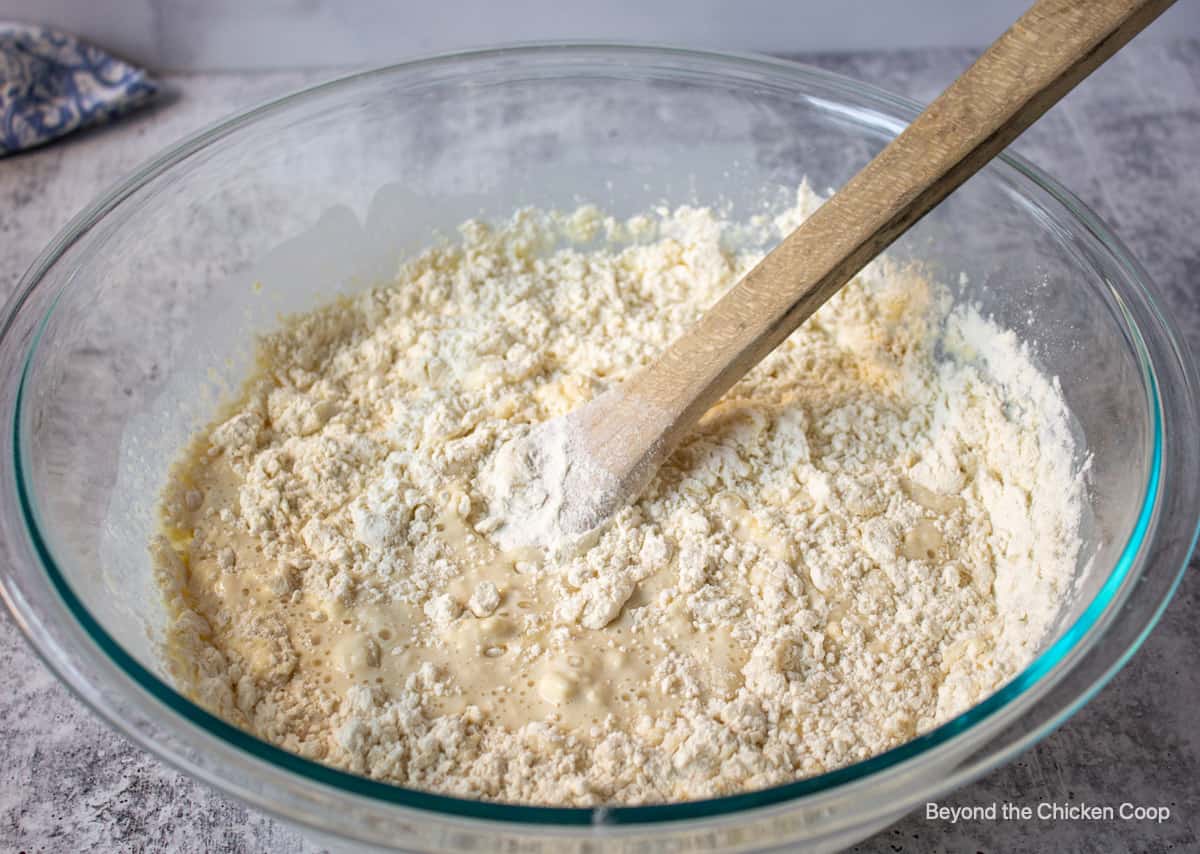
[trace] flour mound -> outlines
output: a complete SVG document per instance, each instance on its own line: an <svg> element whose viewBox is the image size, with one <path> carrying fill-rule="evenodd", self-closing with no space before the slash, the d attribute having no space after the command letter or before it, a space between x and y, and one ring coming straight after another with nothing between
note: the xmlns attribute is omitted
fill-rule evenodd
<svg viewBox="0 0 1200 854"><path fill-rule="evenodd" d="M645 367L761 258L732 240L756 231L769 243L796 226L821 200L803 186L791 211L740 226L690 206L618 222L589 207L566 215L523 210L501 226L467 222L459 239L406 261L394 283L289 320L261 342L260 365L237 402L197 438L177 466L164 496L164 531L151 547L173 618L165 654L180 688L213 713L287 750L380 780L464 797L553 805L632 804L707 798L784 783L865 759L931 730L988 696L1029 663L1045 641L1080 559L1084 494L1064 397L1013 333L949 299L918 270L877 259L708 411L640 493L601 527L567 510L581 494L605 498L604 477L566 466L574 457L555 423Z"/></svg>

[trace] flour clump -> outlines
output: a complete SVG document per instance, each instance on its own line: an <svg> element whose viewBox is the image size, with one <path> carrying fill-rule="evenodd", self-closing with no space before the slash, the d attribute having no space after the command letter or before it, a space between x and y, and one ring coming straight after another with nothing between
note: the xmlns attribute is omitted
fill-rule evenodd
<svg viewBox="0 0 1200 854"><path fill-rule="evenodd" d="M620 492L616 478L602 467L580 444L567 419L557 418L535 426L528 433L501 445L482 473L482 486L489 503L490 514L477 529L490 534L501 548L539 547L555 553L572 547L604 522L606 500Z"/></svg>

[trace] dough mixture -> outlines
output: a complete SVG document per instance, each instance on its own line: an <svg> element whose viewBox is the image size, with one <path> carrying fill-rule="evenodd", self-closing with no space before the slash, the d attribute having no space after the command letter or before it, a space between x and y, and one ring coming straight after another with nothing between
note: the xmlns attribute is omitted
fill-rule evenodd
<svg viewBox="0 0 1200 854"><path fill-rule="evenodd" d="M834 769L894 747L966 710L1029 664L1058 612L1079 556L1083 488L1062 396L1011 332L950 301L916 269L877 260L735 387L663 467L641 499L574 550L505 549L483 476L503 444L590 399L649 361L756 261L754 253L734 250L737 234L783 235L820 201L802 186L794 210L738 228L708 210L687 207L617 222L588 207L569 215L523 211L501 227L467 222L459 238L405 263L395 282L288 321L261 341L259 367L236 404L197 437L175 468L163 499L164 533L151 545L173 617L165 649L183 691L222 718L303 756L405 786L468 797L553 805L628 804L688 800L755 789Z"/></svg>

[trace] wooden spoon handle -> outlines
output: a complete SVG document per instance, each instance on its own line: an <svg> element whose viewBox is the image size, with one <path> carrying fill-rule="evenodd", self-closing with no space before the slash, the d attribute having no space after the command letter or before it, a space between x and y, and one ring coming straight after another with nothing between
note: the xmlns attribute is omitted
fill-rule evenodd
<svg viewBox="0 0 1200 854"><path fill-rule="evenodd" d="M624 383L621 396L657 412L655 428L665 431L658 446L665 454L716 400L872 259L1000 151L1066 93L1166 9L1173 0L1039 0L903 132L709 310L698 324L670 345L657 362Z"/></svg>

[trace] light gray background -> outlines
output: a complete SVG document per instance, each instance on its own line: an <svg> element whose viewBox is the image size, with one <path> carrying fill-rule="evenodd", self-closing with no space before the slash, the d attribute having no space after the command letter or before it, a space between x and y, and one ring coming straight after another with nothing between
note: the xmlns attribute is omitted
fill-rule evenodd
<svg viewBox="0 0 1200 854"><path fill-rule="evenodd" d="M857 848L863 852L1160 852L1200 850L1200 732L1200 671L1195 664L1200 635L1196 612L1200 583L1191 571L1156 632L1116 680L1059 731L1015 762L945 799L954 804L1069 802L1166 804L1175 816L1163 826L1034 822L1027 825L970 822L957 826L925 821L919 811ZM318 852L294 831L237 804L161 765L92 718L37 661L6 614L0 620L0 850L51 851ZM1015 147L1061 179L1112 224L1156 280L1161 297L1195 352L1200 348L1200 40L1141 39L1057 107L1019 141ZM329 70L167 74L174 97L111 128L89 131L45 149L0 161L0 297L6 298L35 254L74 213L106 186L176 138L231 111L330 76ZM974 58L973 50L924 49L898 52L822 53L801 58L927 101ZM260 11L299 9L303 15L333 14L333 3L280 0L255 7ZM210 56L235 49L222 38L219 21L202 24L217 42L182 56ZM201 2L140 0L140 9L173 9L198 16ZM27 7L67 10L67 0L15 0ZM151 30L145 45L162 51ZM228 2L208 5L218 17ZM844 0L843 10L864 5ZM80 20L101 20L87 11Z"/></svg>
<svg viewBox="0 0 1200 854"><path fill-rule="evenodd" d="M0 17L58 25L156 68L178 70L279 69L388 63L417 54L523 40L582 38L648 41L700 47L785 53L986 45L1001 33L1033 0L517 0L216 0L0 0ZM1143 38L1162 40L1200 36L1200 2L1183 0L1151 26Z"/></svg>

